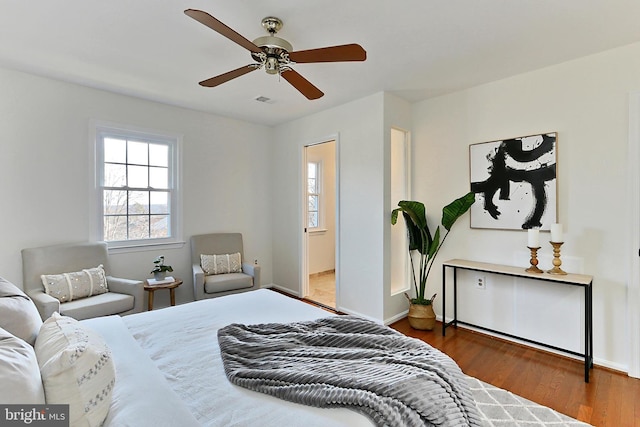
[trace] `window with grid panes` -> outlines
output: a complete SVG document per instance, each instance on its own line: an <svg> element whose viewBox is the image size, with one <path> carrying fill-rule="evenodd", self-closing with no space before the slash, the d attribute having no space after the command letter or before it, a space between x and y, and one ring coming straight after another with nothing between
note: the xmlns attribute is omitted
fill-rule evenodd
<svg viewBox="0 0 640 427"><path fill-rule="evenodd" d="M177 220L177 190L176 186L177 166L177 138L167 137L117 129L99 128L96 133L97 177L101 203L99 239L110 242L110 246L123 246L146 245L175 242L176 238Z"/></svg>
<svg viewBox="0 0 640 427"><path fill-rule="evenodd" d="M315 162L309 162L308 165L307 177L308 183L308 206L307 210L308 214L308 228L318 228L320 225L320 189L319 176L320 172L319 163Z"/></svg>

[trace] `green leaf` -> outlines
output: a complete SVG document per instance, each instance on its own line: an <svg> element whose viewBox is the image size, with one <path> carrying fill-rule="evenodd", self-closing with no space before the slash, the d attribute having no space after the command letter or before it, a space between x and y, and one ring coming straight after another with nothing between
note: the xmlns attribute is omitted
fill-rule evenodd
<svg viewBox="0 0 640 427"><path fill-rule="evenodd" d="M443 208L442 219L442 224L447 231L449 231L458 218L468 211L475 201L475 193L470 192L465 195L455 200L451 203Z"/></svg>
<svg viewBox="0 0 640 427"><path fill-rule="evenodd" d="M422 234L420 229L412 222L411 218L407 212L403 212L403 216L405 221L409 243L409 251L417 250L423 253L421 249L423 245L422 240Z"/></svg>
<svg viewBox="0 0 640 427"><path fill-rule="evenodd" d="M413 223L419 228L423 228L427 225L426 216L426 210L424 204L420 202L414 201L409 201L403 200L398 203L399 208L410 216Z"/></svg>
<svg viewBox="0 0 640 427"><path fill-rule="evenodd" d="M426 253L431 242L431 238L426 219L426 210L424 204L420 202L403 200L398 203L399 207L393 210L391 216L391 223L396 225L398 213L402 212L407 230L409 241L409 251L416 250L422 254Z"/></svg>
<svg viewBox="0 0 640 427"><path fill-rule="evenodd" d="M430 258L434 256L434 255L437 251L440 244L440 229L441 228L437 227L435 234L431 243L428 250L428 257Z"/></svg>
<svg viewBox="0 0 640 427"><path fill-rule="evenodd" d="M391 214L391 224L394 225L397 223L398 212L402 210L399 208L397 208L393 210Z"/></svg>

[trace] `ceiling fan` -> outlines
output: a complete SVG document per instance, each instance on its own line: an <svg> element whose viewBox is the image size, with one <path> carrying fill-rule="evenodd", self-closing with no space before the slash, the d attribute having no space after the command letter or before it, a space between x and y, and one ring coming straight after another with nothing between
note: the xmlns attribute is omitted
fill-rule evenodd
<svg viewBox="0 0 640 427"><path fill-rule="evenodd" d="M325 94L293 69L292 65L296 63L338 62L349 61L365 61L367 52L358 44L349 44L299 51L293 51L293 46L287 41L275 35L284 25L278 17L267 17L262 20L262 25L270 35L250 41L209 14L201 10L187 9L184 13L250 51L252 57L256 62L199 82L201 86L214 87L255 70L263 68L269 74L279 74L307 98L311 100L320 98Z"/></svg>

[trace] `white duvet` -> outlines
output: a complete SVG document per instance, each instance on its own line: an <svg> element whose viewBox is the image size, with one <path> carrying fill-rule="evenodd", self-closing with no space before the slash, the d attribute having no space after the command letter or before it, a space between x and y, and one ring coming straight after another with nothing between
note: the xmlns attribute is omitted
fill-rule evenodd
<svg viewBox="0 0 640 427"><path fill-rule="evenodd" d="M215 426L256 426L353 427L373 425L369 418L348 409L323 409L299 405L232 385L225 376L217 339L217 329L232 323L243 323L247 324L312 320L332 315L325 311L266 289L219 298L210 299L154 311L122 317L114 316L82 321L103 335L112 351L117 375L113 402L105 426L174 426L187 427L192 425Z"/></svg>

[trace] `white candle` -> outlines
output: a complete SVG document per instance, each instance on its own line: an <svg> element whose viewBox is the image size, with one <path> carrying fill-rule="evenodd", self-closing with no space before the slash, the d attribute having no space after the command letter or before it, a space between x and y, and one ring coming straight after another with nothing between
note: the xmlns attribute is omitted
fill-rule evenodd
<svg viewBox="0 0 640 427"><path fill-rule="evenodd" d="M536 248L540 247L539 242L539 231L540 230L531 228L532 229L528 229L528 247L532 248Z"/></svg>
<svg viewBox="0 0 640 427"><path fill-rule="evenodd" d="M550 229L551 231L551 242L560 243L558 242L563 242L562 229L562 224L552 224Z"/></svg>

